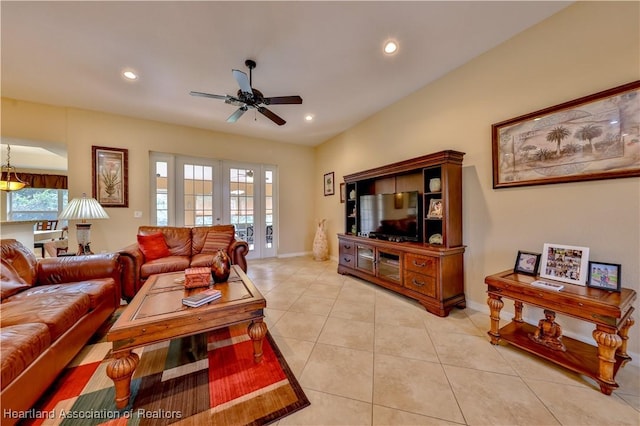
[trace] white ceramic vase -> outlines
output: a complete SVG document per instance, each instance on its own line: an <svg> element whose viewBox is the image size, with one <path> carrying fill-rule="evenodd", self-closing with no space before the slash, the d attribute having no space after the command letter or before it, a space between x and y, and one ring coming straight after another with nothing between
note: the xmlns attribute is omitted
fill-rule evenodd
<svg viewBox="0 0 640 426"><path fill-rule="evenodd" d="M318 221L317 227L314 239L313 246L313 256L314 260L319 261L325 261L329 259L328 241L325 230L325 224L327 220L323 219Z"/></svg>
<svg viewBox="0 0 640 426"><path fill-rule="evenodd" d="M429 188L431 192L439 192L441 189L441 179L439 178L431 178L429 182Z"/></svg>

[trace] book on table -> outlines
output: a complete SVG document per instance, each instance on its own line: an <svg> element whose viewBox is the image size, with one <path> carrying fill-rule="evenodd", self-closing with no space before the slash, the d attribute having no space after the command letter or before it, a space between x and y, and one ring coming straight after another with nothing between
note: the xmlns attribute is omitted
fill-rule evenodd
<svg viewBox="0 0 640 426"><path fill-rule="evenodd" d="M182 299L182 303L187 306L193 307L197 307L205 304L217 299L221 297L222 295L221 291L216 289L209 289L187 297Z"/></svg>
<svg viewBox="0 0 640 426"><path fill-rule="evenodd" d="M559 291L561 290L565 287L561 284L539 280L538 280L531 282L531 285L541 288L544 288L550 290Z"/></svg>

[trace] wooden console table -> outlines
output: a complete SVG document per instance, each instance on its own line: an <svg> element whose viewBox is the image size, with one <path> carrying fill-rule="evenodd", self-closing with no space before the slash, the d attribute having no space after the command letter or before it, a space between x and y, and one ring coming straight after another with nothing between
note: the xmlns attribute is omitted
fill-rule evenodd
<svg viewBox="0 0 640 426"><path fill-rule="evenodd" d="M628 331L635 322L631 315L634 310L632 304L636 298L636 291L624 287L620 293L571 284L559 283L565 286L560 292L532 286L532 282L541 278L514 273L510 270L485 277L485 282L488 287L488 304L490 309L491 329L488 333L492 344L497 344L502 340L580 374L593 378L598 382L603 393L609 395L619 386L614 379L618 370L631 359L627 352ZM532 305L595 324L595 329L592 334L598 347L564 336L562 338L566 351L554 350L532 340L529 335L533 335L537 327L523 322L522 313L524 304ZM500 313L503 306L502 297L514 300L515 314L512 322L501 328L499 327Z"/></svg>

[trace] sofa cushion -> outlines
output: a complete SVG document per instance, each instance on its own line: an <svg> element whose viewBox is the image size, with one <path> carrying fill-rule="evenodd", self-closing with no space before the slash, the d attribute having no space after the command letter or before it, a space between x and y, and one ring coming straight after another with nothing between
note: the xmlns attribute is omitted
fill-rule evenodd
<svg viewBox="0 0 640 426"><path fill-rule="evenodd" d="M0 299L3 301L8 298L22 291L31 287L26 284L13 281L6 281L3 279L0 283Z"/></svg>
<svg viewBox="0 0 640 426"><path fill-rule="evenodd" d="M198 254L194 255L191 260L190 267L210 267L213 263L214 253L203 253Z"/></svg>
<svg viewBox="0 0 640 426"><path fill-rule="evenodd" d="M170 252L162 232L159 232L148 235L137 235L137 239L140 249L144 255L146 261L150 261L169 256Z"/></svg>
<svg viewBox="0 0 640 426"><path fill-rule="evenodd" d="M202 250L202 253L215 253L219 250L227 251L228 248L234 236L234 232L232 230L228 231L209 231L205 240L205 243Z"/></svg>
<svg viewBox="0 0 640 426"><path fill-rule="evenodd" d="M190 257L186 256L170 256L144 263L141 267L140 272L141 279L145 279L154 274L183 271L190 266Z"/></svg>
<svg viewBox="0 0 640 426"><path fill-rule="evenodd" d="M215 226L201 227L195 227L191 229L192 237L192 256L201 253L215 253L219 249L227 250L235 236L235 229L234 225L213 225Z"/></svg>
<svg viewBox="0 0 640 426"><path fill-rule="evenodd" d="M44 323L24 323L0 328L0 347L2 347L2 351L0 351L1 388L3 389L17 377L36 359L51 345L51 339L48 328Z"/></svg>
<svg viewBox="0 0 640 426"><path fill-rule="evenodd" d="M138 229L138 235L148 235L159 232L163 234L171 256L191 256L191 228L186 227L140 226Z"/></svg>
<svg viewBox="0 0 640 426"><path fill-rule="evenodd" d="M15 239L3 239L0 248L0 257L5 265L10 265L17 273L25 283L32 285L36 283L37 277L37 262L34 253L32 252Z"/></svg>
<svg viewBox="0 0 640 426"><path fill-rule="evenodd" d="M89 311L90 299L88 295L83 293L70 294L66 293L60 294L51 294L46 292L38 293L35 288L28 298L24 297L14 300L15 296L0 304L0 328L26 323L44 323L48 327L51 340L54 341L68 330L83 316Z"/></svg>
<svg viewBox="0 0 640 426"><path fill-rule="evenodd" d="M60 284L44 285L33 287L14 296L11 301L25 300L35 294L41 295L48 294L73 294L82 293L88 295L90 302L89 309L92 310L97 308L99 304L115 298L116 284L113 278L101 278L99 279L92 279L81 282Z"/></svg>

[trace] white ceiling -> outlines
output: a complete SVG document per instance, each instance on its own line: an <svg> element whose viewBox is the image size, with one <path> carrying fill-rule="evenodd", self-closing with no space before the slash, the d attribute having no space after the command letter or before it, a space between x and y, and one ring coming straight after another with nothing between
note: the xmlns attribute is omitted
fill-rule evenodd
<svg viewBox="0 0 640 426"><path fill-rule="evenodd" d="M179 2L13 2L1 1L1 96L41 103L82 108L298 144L317 145L564 8L572 2L511 1L333 2ZM267 96L301 95L303 105L275 105L268 108L288 121L281 127L251 110L233 124L225 121L237 108L220 100L189 96L189 90L234 96L238 88L230 70L235 68L247 71L243 62L249 57L257 62L252 84ZM397 40L401 49L392 57L382 54L382 44L388 37ZM125 81L120 74L124 69L133 69L141 76L137 82ZM310 123L303 119L309 113L316 118Z"/></svg>

